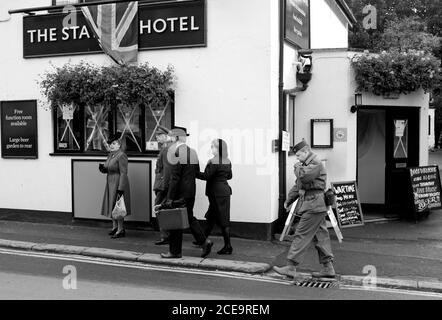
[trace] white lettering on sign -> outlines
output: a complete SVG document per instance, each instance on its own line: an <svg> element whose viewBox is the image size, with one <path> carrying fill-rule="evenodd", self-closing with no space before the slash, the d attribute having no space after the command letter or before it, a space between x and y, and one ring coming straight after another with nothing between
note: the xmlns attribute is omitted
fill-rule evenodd
<svg viewBox="0 0 442 320"><path fill-rule="evenodd" d="M29 37L29 42L32 43L39 42L37 43L44 42L53 42L58 41L58 37L57 28L50 28L48 29L43 29L27 30ZM90 39L91 37L86 25L81 26L77 26L65 27L61 29L61 40L65 41L73 39L74 40L80 40L84 38Z"/></svg>
<svg viewBox="0 0 442 320"><path fill-rule="evenodd" d="M177 31L180 32L193 31L197 31L201 28L195 24L195 16L184 16L182 17L171 17L164 19L160 18L152 21L151 19L145 21L140 19L139 26L141 35L145 34L158 33L162 33L168 31L173 32Z"/></svg>

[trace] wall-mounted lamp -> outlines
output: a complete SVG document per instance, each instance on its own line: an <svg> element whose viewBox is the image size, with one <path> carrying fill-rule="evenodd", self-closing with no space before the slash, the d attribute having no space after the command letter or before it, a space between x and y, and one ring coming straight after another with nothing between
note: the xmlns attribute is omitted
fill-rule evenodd
<svg viewBox="0 0 442 320"><path fill-rule="evenodd" d="M362 93L355 93L355 100L354 104L351 108L350 110L352 113L356 113L362 105Z"/></svg>

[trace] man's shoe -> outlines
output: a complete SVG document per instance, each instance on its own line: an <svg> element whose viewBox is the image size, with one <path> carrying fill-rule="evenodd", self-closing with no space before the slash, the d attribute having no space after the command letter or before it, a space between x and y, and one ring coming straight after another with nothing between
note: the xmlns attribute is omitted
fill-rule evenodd
<svg viewBox="0 0 442 320"><path fill-rule="evenodd" d="M324 263L322 269L318 272L316 272L312 273L312 277L315 278L327 278L334 279L336 276L336 274L332 263L330 262L329 262L325 264Z"/></svg>
<svg viewBox="0 0 442 320"><path fill-rule="evenodd" d="M125 230L123 229L122 231L118 232L111 236L112 239L120 238L125 237Z"/></svg>
<svg viewBox="0 0 442 320"><path fill-rule="evenodd" d="M173 254L169 252L167 253L161 253L161 257L165 259L177 259L182 257L182 255L180 254Z"/></svg>
<svg viewBox="0 0 442 320"><path fill-rule="evenodd" d="M288 266L280 267L275 266L274 265L273 270L279 274L295 278L296 276L296 267L293 265L286 265Z"/></svg>
<svg viewBox="0 0 442 320"><path fill-rule="evenodd" d="M207 257L210 253L213 245L213 242L209 240L207 240L203 245L202 247L203 251L201 255L202 259L203 258Z"/></svg>
<svg viewBox="0 0 442 320"><path fill-rule="evenodd" d="M117 232L118 228L115 228L111 230L108 234L108 235L112 236Z"/></svg>
<svg viewBox="0 0 442 320"><path fill-rule="evenodd" d="M170 244L170 240L166 238L167 239L161 239L156 241L155 244L156 245L166 245Z"/></svg>

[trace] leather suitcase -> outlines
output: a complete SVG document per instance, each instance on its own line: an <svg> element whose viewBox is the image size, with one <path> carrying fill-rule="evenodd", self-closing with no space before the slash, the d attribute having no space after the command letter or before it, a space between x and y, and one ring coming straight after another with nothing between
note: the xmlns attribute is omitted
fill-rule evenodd
<svg viewBox="0 0 442 320"><path fill-rule="evenodd" d="M176 208L174 209L162 209L157 212L157 217L160 228L166 230L183 230L189 228L189 225L187 213L187 208Z"/></svg>

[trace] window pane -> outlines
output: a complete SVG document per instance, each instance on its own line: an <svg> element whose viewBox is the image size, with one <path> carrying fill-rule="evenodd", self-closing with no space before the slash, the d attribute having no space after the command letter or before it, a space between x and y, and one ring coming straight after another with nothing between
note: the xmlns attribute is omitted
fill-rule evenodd
<svg viewBox="0 0 442 320"><path fill-rule="evenodd" d="M145 111L146 113L145 121L146 139L145 150L149 151L150 150L158 150L158 146L155 144L156 140L155 132L159 124L160 125L170 129L172 128L172 113L173 103L169 102L164 109L160 110L154 110L149 106L147 106Z"/></svg>
<svg viewBox="0 0 442 320"><path fill-rule="evenodd" d="M57 132L57 143L56 148L59 150L71 150L77 151L81 149L80 144L80 129L81 121L78 107L71 105L65 105L63 106L58 106L56 114Z"/></svg>
<svg viewBox="0 0 442 320"><path fill-rule="evenodd" d="M107 151L107 140L109 136L110 129L109 126L110 122L109 119L110 111L110 107L98 105L91 107L89 106L85 107L85 135L86 139L85 144L85 151Z"/></svg>
<svg viewBox="0 0 442 320"><path fill-rule="evenodd" d="M408 122L409 121L400 119L398 120L394 120L394 127L395 131L394 138L394 158L397 159L408 158Z"/></svg>
<svg viewBox="0 0 442 320"><path fill-rule="evenodd" d="M117 107L116 113L117 129L117 134L126 136L126 143L127 151L135 151L142 152L142 130L140 129L141 109L139 106L127 106L121 105Z"/></svg>

